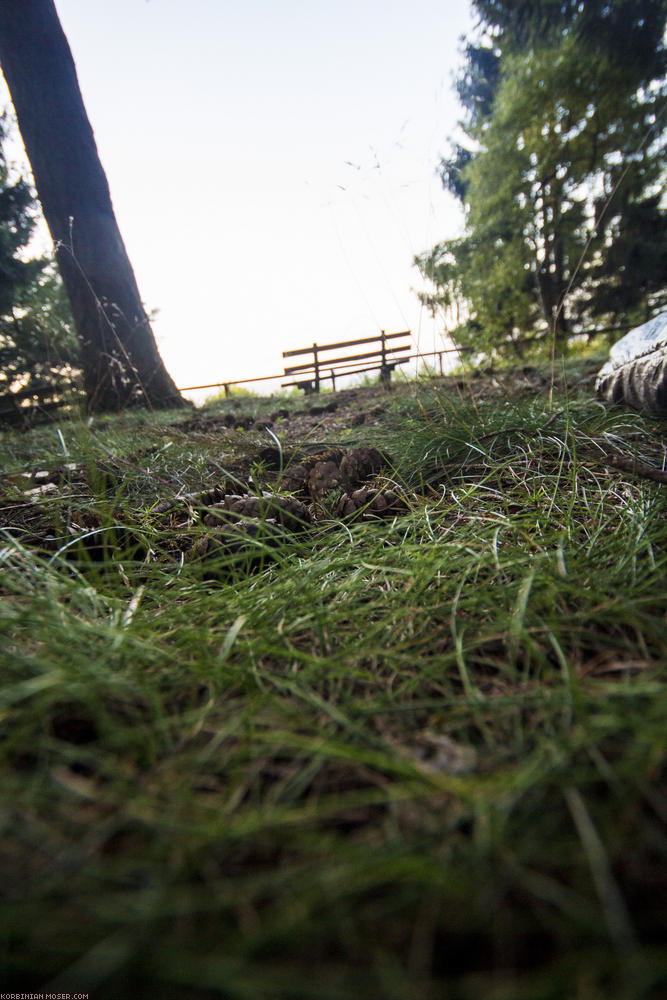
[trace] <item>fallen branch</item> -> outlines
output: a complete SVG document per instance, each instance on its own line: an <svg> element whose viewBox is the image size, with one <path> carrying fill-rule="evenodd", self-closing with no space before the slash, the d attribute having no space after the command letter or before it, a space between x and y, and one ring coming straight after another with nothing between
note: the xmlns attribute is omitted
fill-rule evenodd
<svg viewBox="0 0 667 1000"><path fill-rule="evenodd" d="M607 452L605 455L605 463L614 468L663 484L667 483L667 470L659 469L634 459L626 457L616 452Z"/></svg>

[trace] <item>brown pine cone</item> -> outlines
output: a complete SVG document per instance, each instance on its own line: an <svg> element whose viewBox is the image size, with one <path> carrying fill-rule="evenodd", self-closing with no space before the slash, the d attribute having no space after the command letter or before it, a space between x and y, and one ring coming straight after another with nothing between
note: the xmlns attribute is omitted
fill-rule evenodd
<svg viewBox="0 0 667 1000"><path fill-rule="evenodd" d="M302 463L290 464L284 471L279 481L279 487L281 491L298 495L303 497L307 497L307 488L308 468Z"/></svg>
<svg viewBox="0 0 667 1000"><path fill-rule="evenodd" d="M335 488L329 484L334 477L333 468L323 469L324 464L331 463L338 469L344 454L343 450L338 448L324 450L304 458L300 462L288 464L279 480L279 487L281 491L293 493L305 499L319 499L328 489Z"/></svg>
<svg viewBox="0 0 667 1000"><path fill-rule="evenodd" d="M222 497L220 501L210 506L208 513L203 516L203 525L214 527L239 519L274 520L289 530L298 531L310 524L311 518L310 513L303 503L294 497L265 492L261 496L229 494Z"/></svg>
<svg viewBox="0 0 667 1000"><path fill-rule="evenodd" d="M335 516L342 518L351 518L371 515L392 516L407 510L407 504L403 497L392 490L381 491L369 488L361 488L349 494L344 492L336 505Z"/></svg>
<svg viewBox="0 0 667 1000"><path fill-rule="evenodd" d="M253 557L253 548L248 544L252 539L259 538L264 542L269 544L283 537L283 530L275 519L269 518L262 521L251 519L243 519L233 523L218 524L217 530L198 537L190 549L186 557L188 561L209 559L218 555L229 555L246 551ZM255 551L259 561L267 557L265 545Z"/></svg>
<svg viewBox="0 0 667 1000"><path fill-rule="evenodd" d="M230 478L207 491L200 494L197 498L197 506L210 507L221 502L225 496L239 493L239 490L248 488L247 482Z"/></svg>
<svg viewBox="0 0 667 1000"><path fill-rule="evenodd" d="M340 463L340 469L342 482L348 489L357 487L376 474L388 463L387 459L374 448L362 446L345 453Z"/></svg>
<svg viewBox="0 0 667 1000"><path fill-rule="evenodd" d="M308 491L313 500L317 501L322 499L323 496L337 488L341 483L341 474L339 465L335 462L331 460L317 461L309 471L307 483Z"/></svg>

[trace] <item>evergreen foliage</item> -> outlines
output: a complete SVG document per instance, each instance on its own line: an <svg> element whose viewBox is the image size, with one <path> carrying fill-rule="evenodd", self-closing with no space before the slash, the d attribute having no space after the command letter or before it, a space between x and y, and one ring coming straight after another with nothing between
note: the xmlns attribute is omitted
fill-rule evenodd
<svg viewBox="0 0 667 1000"><path fill-rule="evenodd" d="M663 198L667 51L664 44L667 4L662 0L573 3L542 2L531 5L504 0L473 2L479 17L479 39L466 47L466 65L456 87L464 110L464 139L439 166L444 186L460 200L465 212L465 236L439 244L416 261L436 290L423 298L431 307L463 305L464 321L454 333L457 342L485 350L525 350L525 343L549 339L554 331L562 348L572 335L626 327L644 320L667 302L667 215Z"/></svg>
<svg viewBox="0 0 667 1000"><path fill-rule="evenodd" d="M4 315L11 310L20 292L32 284L43 269L45 262L40 260L26 261L20 256L30 240L35 224L34 213L34 203L28 184L22 179L12 182L9 175L9 170L2 145L6 138L6 119L4 115L0 123L0 314Z"/></svg>
<svg viewBox="0 0 667 1000"><path fill-rule="evenodd" d="M10 393L15 401L30 399L31 390L50 388L55 393L69 387L77 360L77 345L68 304L61 281L53 264L47 257L30 258L30 243L38 217L38 206L28 183L22 177L14 180L3 147L8 135L7 116L0 119L0 398Z"/></svg>

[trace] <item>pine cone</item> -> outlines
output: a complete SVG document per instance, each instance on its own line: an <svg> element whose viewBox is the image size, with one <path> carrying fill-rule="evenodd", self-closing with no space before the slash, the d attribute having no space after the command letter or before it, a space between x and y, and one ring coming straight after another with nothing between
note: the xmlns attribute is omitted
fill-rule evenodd
<svg viewBox="0 0 667 1000"><path fill-rule="evenodd" d="M330 462L335 466L337 471L344 453L342 449L337 448L322 451L302 459L298 464L288 464L279 482L279 488L284 491L296 494L304 499L317 499L322 496L324 492L333 487L327 484L334 478L333 470L320 468L312 475L316 468Z"/></svg>
<svg viewBox="0 0 667 1000"><path fill-rule="evenodd" d="M246 550L253 556L253 550L248 544L251 539L259 538L269 544L277 541L284 536L284 530L275 519L268 518L262 521L252 519L218 525L217 530L198 537L186 557L188 561L207 559L220 555L230 555ZM266 549L262 547L256 551L259 561L267 557Z"/></svg>
<svg viewBox="0 0 667 1000"><path fill-rule="evenodd" d="M308 509L296 497L286 496L265 492L260 496L231 494L223 496L219 502L210 505L208 513L203 517L203 525L214 527L239 519L273 520L289 530L298 531L310 524L311 518Z"/></svg>
<svg viewBox="0 0 667 1000"><path fill-rule="evenodd" d="M308 497L307 488L308 468L302 463L290 465L286 468L279 480L279 487L281 491L298 495L304 497Z"/></svg>
<svg viewBox="0 0 667 1000"><path fill-rule="evenodd" d="M349 451L342 457L340 464L341 480L348 489L354 489L379 472L389 462L375 448L363 446Z"/></svg>
<svg viewBox="0 0 667 1000"><path fill-rule="evenodd" d="M341 474L339 465L335 462L330 460L324 460L314 464L309 473L307 483L308 491L313 500L318 501L325 495L338 487L341 483Z"/></svg>
<svg viewBox="0 0 667 1000"><path fill-rule="evenodd" d="M211 489L200 494L197 498L197 506L206 507L211 507L223 501L224 497L228 495L237 494L240 488L247 488L248 484L242 480L236 480L232 478L228 478L223 482L215 486Z"/></svg>
<svg viewBox="0 0 667 1000"><path fill-rule="evenodd" d="M391 516L403 512L407 509L407 504L403 497L391 490L381 491L369 488L361 488L349 494L343 493L336 506L335 515L340 518L352 518L371 515Z"/></svg>

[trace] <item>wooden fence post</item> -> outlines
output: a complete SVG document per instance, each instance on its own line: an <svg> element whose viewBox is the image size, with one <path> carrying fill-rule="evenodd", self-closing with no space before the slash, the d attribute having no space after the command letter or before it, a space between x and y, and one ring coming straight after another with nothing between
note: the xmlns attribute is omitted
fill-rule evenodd
<svg viewBox="0 0 667 1000"><path fill-rule="evenodd" d="M320 388L319 365L318 358L318 347L317 343L314 343L313 346L314 362L315 378L315 392L319 394Z"/></svg>
<svg viewBox="0 0 667 1000"><path fill-rule="evenodd" d="M380 382L385 388L389 388L391 384L391 376L392 368L387 363L386 340L386 335L385 330L381 330L381 357Z"/></svg>

